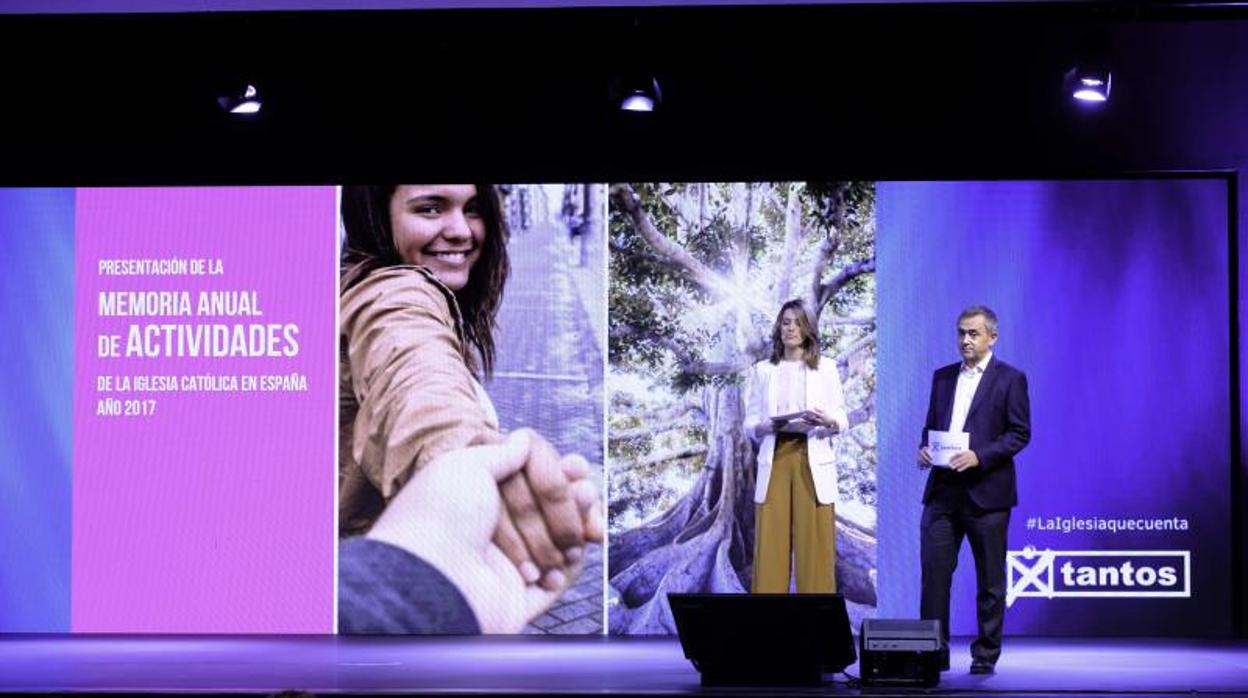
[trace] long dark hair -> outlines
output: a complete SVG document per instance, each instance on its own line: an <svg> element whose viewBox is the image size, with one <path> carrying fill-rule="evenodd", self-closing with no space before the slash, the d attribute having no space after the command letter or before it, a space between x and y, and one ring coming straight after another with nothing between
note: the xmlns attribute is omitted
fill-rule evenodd
<svg viewBox="0 0 1248 698"><path fill-rule="evenodd" d="M487 378L492 375L495 357L494 333L497 314L510 268L507 250L508 233L497 188L490 184L475 184L478 213L486 226L481 255L471 270L467 285L454 294L463 318L464 337L475 348L480 357L482 374ZM390 212L390 202L398 185L374 185L370 186L343 186L341 210L346 239L342 260L342 292L346 291L371 273L382 268L404 264L394 243ZM465 361L476 374L476 362L465 346Z"/></svg>
<svg viewBox="0 0 1248 698"><path fill-rule="evenodd" d="M797 325L802 334L802 347L804 354L804 360L809 368L814 369L818 367L820 356L820 346L818 334L814 327L811 317L807 312L802 299L794 299L785 303L781 308L774 323L772 333L772 353L770 359L771 364L778 364L784 356L785 350L781 334L783 317L785 312L791 309L796 311Z"/></svg>

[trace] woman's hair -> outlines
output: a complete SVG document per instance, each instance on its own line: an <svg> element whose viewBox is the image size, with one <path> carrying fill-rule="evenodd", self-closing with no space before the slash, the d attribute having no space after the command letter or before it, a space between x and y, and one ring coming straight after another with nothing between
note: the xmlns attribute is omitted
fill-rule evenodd
<svg viewBox="0 0 1248 698"><path fill-rule="evenodd" d="M771 364L778 364L784 356L785 348L782 339L782 323L785 312L791 309L796 311L797 324L802 336L802 347L804 354L804 360L808 367L814 369L818 367L820 356L820 346L817 332L802 300L795 299L787 302L782 306L773 325L772 336L772 353L770 359Z"/></svg>
<svg viewBox="0 0 1248 698"><path fill-rule="evenodd" d="M475 184L478 212L484 223L485 231L481 254L471 270L466 286L454 294L463 318L465 339L478 350L484 377L491 377L495 358L494 332L497 314L510 268L507 252L508 233L497 188L489 184ZM374 271L386 267L404 264L395 245L390 215L390 202L398 185L343 186L341 210L346 239L342 260L342 287L343 293ZM465 359L471 369L476 373L476 360L465 350Z"/></svg>

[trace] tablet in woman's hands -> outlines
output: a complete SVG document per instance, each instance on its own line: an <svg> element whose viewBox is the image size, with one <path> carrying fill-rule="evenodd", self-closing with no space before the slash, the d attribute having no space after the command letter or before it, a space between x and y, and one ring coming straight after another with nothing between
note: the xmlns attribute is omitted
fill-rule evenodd
<svg viewBox="0 0 1248 698"><path fill-rule="evenodd" d="M773 416L770 420L774 423L786 423L796 421L805 421L809 418L816 418L815 414L809 410L802 410L796 412Z"/></svg>
<svg viewBox="0 0 1248 698"><path fill-rule="evenodd" d="M776 431L783 433L792 433L805 434L815 427L818 418L810 409L796 412L773 416L771 420Z"/></svg>

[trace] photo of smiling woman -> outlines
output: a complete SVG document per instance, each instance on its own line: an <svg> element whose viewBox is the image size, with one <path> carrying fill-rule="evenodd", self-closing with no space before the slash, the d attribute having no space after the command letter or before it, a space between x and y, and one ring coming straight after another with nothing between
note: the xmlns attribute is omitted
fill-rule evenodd
<svg viewBox="0 0 1248 698"><path fill-rule="evenodd" d="M747 385L745 431L758 445L755 497L756 502L754 569L751 590L755 593L788 593L791 585L790 568L795 569L797 593L835 593L835 507L838 497L838 475L830 440L849 426L840 378L835 362L822 360L818 337L801 299L784 303L773 327L771 357L754 364Z"/></svg>
<svg viewBox="0 0 1248 698"><path fill-rule="evenodd" d="M468 447L504 443L507 433L526 428L527 456L521 471L498 482L497 526L490 545L484 550L436 550L431 562L454 584L481 620L481 609L508 599L474 599L472 594L549 600L540 606L559 608L562 594L576 587L578 598L592 597L581 572L593 569L603 528L600 495L593 468L582 454L601 462L601 439L569 439L562 426L576 419L544 420L531 414L500 415L495 404L525 406L524 396L544 390L542 370L522 374L529 383L519 384L515 371L498 371L546 352L541 344L508 342L519 352L503 357L499 339L522 325L558 324L560 310L575 303L581 318L597 310L590 294L576 292L566 244L569 237L558 215L542 216L552 193L541 187L512 187L524 193L523 247L512 254L507 207L499 187L487 184L348 186L342 188L342 221L345 239L341 257L339 341L339 531L345 543L369 533L402 488L429 480L412 476L439 457ZM536 613L523 627L480 626L494 632L590 632L590 622L565 629ZM465 569L482 569L509 560L498 585L456 578ZM601 424L601 410L588 393L580 403L559 405L582 420ZM403 623L373 626L345 616L340 603L340 625L352 632L405 632ZM592 362L595 340L586 322L571 339L583 350L572 356ZM394 579L378 579L379 605L394 603ZM341 565L339 578L358 590L362 571ZM458 512L447 502L441 514L451 531ZM389 570L372 563L370 575L383 577ZM503 291L517 294L509 315ZM575 367L556 366L564 380ZM438 631L420 624L409 632Z"/></svg>

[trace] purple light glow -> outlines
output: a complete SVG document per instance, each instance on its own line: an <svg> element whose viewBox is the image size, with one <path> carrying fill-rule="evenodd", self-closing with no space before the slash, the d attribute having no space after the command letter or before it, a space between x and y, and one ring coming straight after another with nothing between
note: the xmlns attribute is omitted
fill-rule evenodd
<svg viewBox="0 0 1248 698"><path fill-rule="evenodd" d="M621 104L621 109L625 111L640 112L654 112L655 104L653 98L639 91L637 91L626 98Z"/></svg>
<svg viewBox="0 0 1248 698"><path fill-rule="evenodd" d="M1107 102L1107 96L1103 93L1094 89L1080 89L1072 94L1075 99L1087 102Z"/></svg>
<svg viewBox="0 0 1248 698"><path fill-rule="evenodd" d="M1110 93L1112 77L1107 71L1098 74L1098 71L1089 71L1091 74L1079 78L1077 82L1077 88L1071 95L1077 100L1092 103L1102 103L1107 101ZM1102 73L1104 77L1100 77Z"/></svg>

